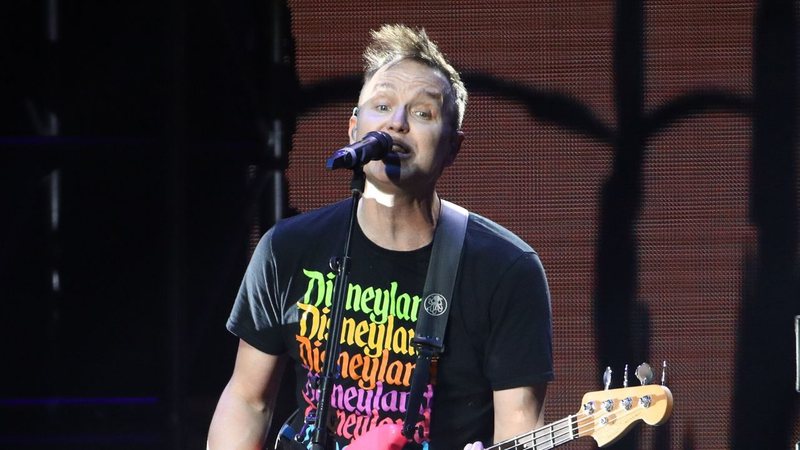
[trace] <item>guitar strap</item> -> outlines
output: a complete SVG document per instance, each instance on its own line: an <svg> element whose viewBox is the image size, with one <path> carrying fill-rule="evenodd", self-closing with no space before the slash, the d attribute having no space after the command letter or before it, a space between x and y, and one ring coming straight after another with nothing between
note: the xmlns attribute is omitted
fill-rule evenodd
<svg viewBox="0 0 800 450"><path fill-rule="evenodd" d="M430 380L431 364L444 350L444 336L449 315L453 300L453 293L460 263L469 214L467 209L441 199L440 217L434 235L433 244L423 292L423 307L419 312L413 342L417 348L418 356L412 378L403 430L403 434L408 440L413 440L419 418L419 411L423 395Z"/></svg>

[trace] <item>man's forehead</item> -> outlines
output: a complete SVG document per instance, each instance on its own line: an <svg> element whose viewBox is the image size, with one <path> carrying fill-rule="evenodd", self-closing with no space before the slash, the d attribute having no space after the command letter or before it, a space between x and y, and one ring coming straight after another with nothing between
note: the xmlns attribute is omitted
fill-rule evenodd
<svg viewBox="0 0 800 450"><path fill-rule="evenodd" d="M446 78L436 69L416 61L406 59L384 65L365 83L361 93L372 93L383 90L395 91L408 88L413 88L428 96L440 98L448 91L449 84Z"/></svg>
<svg viewBox="0 0 800 450"><path fill-rule="evenodd" d="M406 84L400 84L389 81L383 81L374 84L370 90L370 93L374 93L384 91L397 91L404 87L412 89L414 94L421 95L441 100L444 95L444 87L428 83L410 86Z"/></svg>

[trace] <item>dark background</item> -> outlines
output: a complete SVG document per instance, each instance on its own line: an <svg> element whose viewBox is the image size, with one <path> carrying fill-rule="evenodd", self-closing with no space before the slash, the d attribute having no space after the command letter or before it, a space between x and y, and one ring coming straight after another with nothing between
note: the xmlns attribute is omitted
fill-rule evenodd
<svg viewBox="0 0 800 450"><path fill-rule="evenodd" d="M380 2L158 1L116 2L7 1L0 11L0 272L1 330L0 448L202 448L214 404L232 369L236 340L223 328L252 246L274 220L347 196L347 175L326 173L322 163L330 151L346 143L346 123L360 87L360 55L371 29L390 21L425 27L464 75L470 95L462 154L440 183L442 196L500 222L527 240L542 256L552 288L557 379L549 390L546 416L548 423L579 410L582 393L600 389L602 369L612 365L619 386L624 364L668 362L667 380L676 401L671 421L659 428L639 426L615 447L664 449L789 448L800 439L799 394L795 393L793 317L800 313L798 285L798 3L789 1ZM567 446L592 449L591 438Z"/></svg>

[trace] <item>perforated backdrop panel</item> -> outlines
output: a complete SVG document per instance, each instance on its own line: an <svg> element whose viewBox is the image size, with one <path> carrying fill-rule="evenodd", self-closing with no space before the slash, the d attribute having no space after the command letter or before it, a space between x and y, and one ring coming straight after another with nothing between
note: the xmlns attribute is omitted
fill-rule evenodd
<svg viewBox="0 0 800 450"><path fill-rule="evenodd" d="M642 113L650 114L688 91L714 88L745 97L751 96L752 28L755 2L683 2L645 2L642 41L644 57L614 69L614 2L509 2L465 1L453 6L448 2L382 2L377 5L351 1L291 1L290 5L298 76L305 88L327 80L361 74L361 54L371 28L397 22L424 27L462 72L491 76L498 83L512 82L523 89L516 93L551 102L536 114L517 98L504 97L485 85L471 91L464 128L466 139L456 164L447 170L438 188L442 196L503 224L526 240L540 253L550 281L554 318L556 378L547 395L547 423L578 411L583 392L602 389L600 368L609 363L598 359L598 326L594 319L602 193L613 172L619 96L615 94L615 71L642 70ZM754 229L748 220L751 118L737 111L710 111L686 116L645 137L635 150L641 152L641 197L633 229L637 251L636 305L647 317L632 317L631 339L642 339L654 366L668 360L668 380L677 401L668 433L659 435L653 427L638 426L639 448L672 448L723 449L730 444L735 330L745 285L745 259L757 252ZM351 101L320 104L298 118L288 172L291 205L303 212L347 196L348 174L325 172L324 160L332 150L347 143L347 123L358 94L353 91ZM622 362L615 361L615 386L621 383ZM569 448L593 448L592 439L583 439ZM552 113L565 105L578 106L565 116Z"/></svg>

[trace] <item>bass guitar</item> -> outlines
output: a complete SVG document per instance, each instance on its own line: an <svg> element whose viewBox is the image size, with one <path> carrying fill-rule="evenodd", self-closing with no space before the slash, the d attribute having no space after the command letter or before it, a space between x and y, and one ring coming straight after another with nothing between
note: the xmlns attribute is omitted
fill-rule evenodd
<svg viewBox="0 0 800 450"><path fill-rule="evenodd" d="M551 449L582 437L592 437L600 448L613 443L622 437L639 421L655 427L664 423L670 418L673 405L673 398L670 390L664 385L643 385L639 386L598 391L586 393L583 397L581 409L574 414L545 426L485 448L485 450L544 450ZM402 424L387 424L376 427L362 435L347 446L345 450L401 450L408 441L402 434ZM296 442L287 443L285 438L282 443L276 443L276 449L303 448Z"/></svg>
<svg viewBox="0 0 800 450"><path fill-rule="evenodd" d="M551 449L582 437L593 437L599 447L604 447L616 441L626 434L637 422L642 421L649 425L657 426L666 422L671 415L673 400L671 392L665 385L643 385L634 387L612 389L586 393L582 400L582 407L574 414L545 426L485 448L485 450L544 450ZM347 446L345 450L401 450L407 441L401 432L403 425L387 424L375 428L364 434Z"/></svg>

